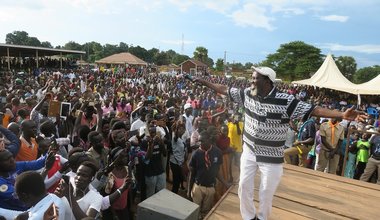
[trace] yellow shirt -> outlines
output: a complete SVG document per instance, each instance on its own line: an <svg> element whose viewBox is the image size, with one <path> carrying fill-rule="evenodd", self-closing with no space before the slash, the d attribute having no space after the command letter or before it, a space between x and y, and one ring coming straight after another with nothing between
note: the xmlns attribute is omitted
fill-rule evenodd
<svg viewBox="0 0 380 220"><path fill-rule="evenodd" d="M234 123L230 122L229 121L227 125L228 127L228 136L230 139L230 146L237 152L242 152L242 144L243 126L243 122L239 122L238 124L241 132L240 136L237 132L237 127Z"/></svg>

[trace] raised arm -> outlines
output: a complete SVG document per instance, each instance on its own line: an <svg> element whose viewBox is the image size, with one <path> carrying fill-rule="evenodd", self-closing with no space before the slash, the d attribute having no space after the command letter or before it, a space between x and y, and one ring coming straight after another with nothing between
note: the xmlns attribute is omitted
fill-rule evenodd
<svg viewBox="0 0 380 220"><path fill-rule="evenodd" d="M363 121L368 118L368 115L365 113L354 109L354 106L348 109L344 112L337 111L324 108L318 106L313 110L311 114L314 116L317 116L327 118L337 118L344 119L352 121Z"/></svg>
<svg viewBox="0 0 380 220"><path fill-rule="evenodd" d="M228 94L228 87L224 85L220 84L212 83L204 79L200 78L196 78L192 81L198 83L207 87L221 94L226 95Z"/></svg>
<svg viewBox="0 0 380 220"><path fill-rule="evenodd" d="M7 149L12 153L15 158L18 153L20 148L20 141L19 139L14 133L0 125L0 132L11 142L10 144L6 146L6 150Z"/></svg>

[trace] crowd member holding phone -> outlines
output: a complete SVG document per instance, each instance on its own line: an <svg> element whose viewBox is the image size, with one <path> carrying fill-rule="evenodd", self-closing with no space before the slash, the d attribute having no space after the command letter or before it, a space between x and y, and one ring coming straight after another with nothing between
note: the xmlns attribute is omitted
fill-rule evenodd
<svg viewBox="0 0 380 220"><path fill-rule="evenodd" d="M164 144L163 140L159 134L158 134L156 126L150 124L147 128L148 132L142 141L141 146L144 151L146 151L144 170L146 189L146 194L147 198L148 198L162 189L166 188L166 177L163 166L162 159L162 155L166 156L167 153Z"/></svg>

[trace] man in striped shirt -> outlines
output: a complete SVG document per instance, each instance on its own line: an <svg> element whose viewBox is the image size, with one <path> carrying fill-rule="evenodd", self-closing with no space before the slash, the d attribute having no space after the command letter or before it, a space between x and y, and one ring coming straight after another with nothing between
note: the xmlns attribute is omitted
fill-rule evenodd
<svg viewBox="0 0 380 220"><path fill-rule="evenodd" d="M236 88L229 88L225 85L215 84L200 78L194 79L194 82L204 85L212 89L221 94L228 95L232 101L236 102L244 106L245 116L243 138L243 152L241 158L240 177L238 194L240 199L240 209L243 219L268 219L271 211L273 197L280 180L283 173L284 147L289 121L296 118L303 118L307 120L310 116L318 116L328 118L341 118L349 120L363 120L367 117L351 108L344 112L339 112L315 106L298 100L292 95L280 92L274 84L276 76L275 71L268 67L253 67L252 82L252 87L244 89ZM253 202L254 190L254 179L258 169L261 173L261 184L259 192L260 197L259 208L259 213L257 213Z"/></svg>

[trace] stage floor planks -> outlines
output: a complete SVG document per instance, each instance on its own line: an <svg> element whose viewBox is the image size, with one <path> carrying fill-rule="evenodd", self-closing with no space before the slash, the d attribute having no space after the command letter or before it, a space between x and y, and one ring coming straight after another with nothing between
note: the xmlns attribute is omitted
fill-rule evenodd
<svg viewBox="0 0 380 220"><path fill-rule="evenodd" d="M380 201L380 185L358 181L295 166L288 165L284 165L284 174L281 181L274 198L272 212L269 220L290 220L313 219L317 220L340 219L374 220L379 219L378 205ZM237 193L238 185L235 183L204 219L211 220L237 220L241 219L239 207L239 199ZM255 180L255 200L256 209L258 206L258 191L260 176L258 175Z"/></svg>

